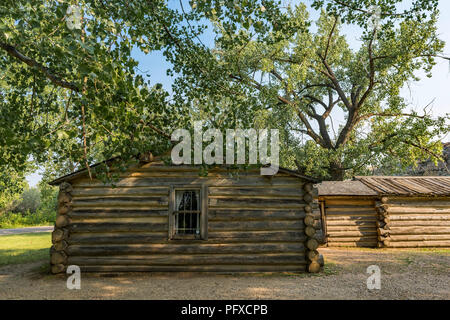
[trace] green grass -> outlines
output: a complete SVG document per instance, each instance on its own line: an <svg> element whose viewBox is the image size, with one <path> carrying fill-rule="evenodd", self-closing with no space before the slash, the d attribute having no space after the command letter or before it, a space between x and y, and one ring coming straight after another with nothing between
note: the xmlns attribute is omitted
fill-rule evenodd
<svg viewBox="0 0 450 320"><path fill-rule="evenodd" d="M16 235L10 235L0 236L0 266L12 264L17 264L21 263L32 262L49 258L49 249L51 246L51 233L47 232L43 233L32 233Z"/></svg>

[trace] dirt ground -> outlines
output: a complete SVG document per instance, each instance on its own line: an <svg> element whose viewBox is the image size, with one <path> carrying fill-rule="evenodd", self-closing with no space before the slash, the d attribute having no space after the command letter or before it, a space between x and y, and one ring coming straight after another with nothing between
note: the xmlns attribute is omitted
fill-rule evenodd
<svg viewBox="0 0 450 320"><path fill-rule="evenodd" d="M128 273L124 274L82 274L80 290L67 290L66 285L66 275L49 275L43 266L44 262L5 266L0 268L0 299L194 299L378 299L450 299L450 250L400 250L360 249L340 249L322 248L321 253L325 256L326 268L322 273L313 275L309 274L283 274L225 275ZM371 265L378 265L381 270L381 290L368 290L366 284L367 277L366 268Z"/></svg>

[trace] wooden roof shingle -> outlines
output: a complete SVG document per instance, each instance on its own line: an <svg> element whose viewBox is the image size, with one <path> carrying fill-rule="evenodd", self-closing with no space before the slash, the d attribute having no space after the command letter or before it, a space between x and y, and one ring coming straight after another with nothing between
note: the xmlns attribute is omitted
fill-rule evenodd
<svg viewBox="0 0 450 320"><path fill-rule="evenodd" d="M446 196L450 195L450 176L358 176L354 178L361 182L371 189L382 195L401 195L412 196L416 195L421 196L427 195L432 196Z"/></svg>

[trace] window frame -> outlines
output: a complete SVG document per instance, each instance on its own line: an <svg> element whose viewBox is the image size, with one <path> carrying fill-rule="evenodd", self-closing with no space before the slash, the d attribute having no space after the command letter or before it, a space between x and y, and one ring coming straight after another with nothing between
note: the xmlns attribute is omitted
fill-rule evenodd
<svg viewBox="0 0 450 320"><path fill-rule="evenodd" d="M207 199L208 191L206 185L171 185L170 188L169 199L168 226L169 224L168 237L169 240L208 240L208 212ZM200 223L200 237L195 234L175 234L175 213L179 210L175 210L176 198L176 191L188 191L190 190L199 191L199 200L200 202L199 207L200 211L199 215Z"/></svg>

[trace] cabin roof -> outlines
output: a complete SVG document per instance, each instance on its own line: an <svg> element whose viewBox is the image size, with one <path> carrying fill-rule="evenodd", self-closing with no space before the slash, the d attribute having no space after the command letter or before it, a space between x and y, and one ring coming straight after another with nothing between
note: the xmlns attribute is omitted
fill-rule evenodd
<svg viewBox="0 0 450 320"><path fill-rule="evenodd" d="M375 196L379 194L359 181L347 180L349 181L325 181L317 185L319 196L326 196L324 195L333 196L344 196L348 195L371 196Z"/></svg>
<svg viewBox="0 0 450 320"><path fill-rule="evenodd" d="M360 181L373 190L382 195L404 195L408 196L421 195L430 195L435 196L450 195L450 176L401 176L403 177L395 176L358 176L354 178Z"/></svg>
<svg viewBox="0 0 450 320"><path fill-rule="evenodd" d="M58 178L48 183L54 186L61 184L63 182L67 182L87 174L88 169L85 168L78 170L71 173ZM278 172L282 172L314 183L318 183L319 180L309 176L303 175L293 170L285 168L279 167ZM108 165L119 159L121 157L115 157L92 165L88 168L94 168L102 164L106 164ZM154 157L152 161L148 161L145 163L154 162L158 162L160 159L160 157ZM177 168L178 166L173 165Z"/></svg>
<svg viewBox="0 0 450 320"><path fill-rule="evenodd" d="M325 181L318 185L318 192L319 196L366 196L389 195L416 196L446 196L450 195L450 176L355 176L354 180L342 181Z"/></svg>

